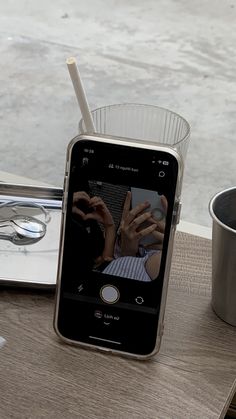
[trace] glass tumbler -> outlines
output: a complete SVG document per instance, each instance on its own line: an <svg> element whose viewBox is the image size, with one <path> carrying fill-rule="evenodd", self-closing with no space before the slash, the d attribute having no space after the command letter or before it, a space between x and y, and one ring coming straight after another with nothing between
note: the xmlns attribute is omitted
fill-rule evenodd
<svg viewBox="0 0 236 419"><path fill-rule="evenodd" d="M127 104L117 104L102 107L91 111L95 127L95 132L101 134L133 139L138 141L152 143L169 146L177 151L181 157L185 160L189 143L190 131L189 123L181 116L176 113L164 108L150 105L126 103ZM86 133L85 125L82 118L79 123L79 134Z"/></svg>

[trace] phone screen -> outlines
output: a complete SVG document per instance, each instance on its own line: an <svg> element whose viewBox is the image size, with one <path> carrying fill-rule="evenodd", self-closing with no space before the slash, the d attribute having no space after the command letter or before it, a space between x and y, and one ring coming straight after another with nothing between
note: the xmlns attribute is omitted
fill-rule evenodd
<svg viewBox="0 0 236 419"><path fill-rule="evenodd" d="M92 141L80 140L74 144L71 154L68 195L65 216L64 238L61 251L60 294L57 321L57 328L60 334L70 340L138 355L148 355L154 350L157 336L157 329L168 245L178 172L178 162L171 153Z"/></svg>

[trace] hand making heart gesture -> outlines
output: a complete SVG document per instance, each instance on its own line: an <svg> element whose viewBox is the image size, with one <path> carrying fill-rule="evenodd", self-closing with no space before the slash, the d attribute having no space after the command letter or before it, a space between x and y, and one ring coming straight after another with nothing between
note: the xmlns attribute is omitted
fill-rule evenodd
<svg viewBox="0 0 236 419"><path fill-rule="evenodd" d="M77 215L81 217L85 221L90 219L95 220L103 224L105 228L107 227L114 226L113 218L109 210L103 200L99 197L95 196L91 198L85 191L78 191L73 194L73 203L72 212Z"/></svg>

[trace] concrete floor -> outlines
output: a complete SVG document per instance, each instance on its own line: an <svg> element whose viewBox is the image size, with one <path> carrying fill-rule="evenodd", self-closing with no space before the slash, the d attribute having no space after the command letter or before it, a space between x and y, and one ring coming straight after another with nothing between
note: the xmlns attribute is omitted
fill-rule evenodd
<svg viewBox="0 0 236 419"><path fill-rule="evenodd" d="M1 128L0 155L0 170L11 172L61 186L63 178L66 144L77 132L77 126L80 115L65 63L67 57L73 55L77 58L91 108L113 103L134 102L153 104L166 107L183 115L191 124L192 132L184 179L182 219L207 226L211 225L208 207L209 198L221 189L236 185L236 179L236 72L236 57L235 53L236 37L235 25L236 19L236 1L194 0L50 0L30 0L0 0L0 51L1 55L0 88L0 124Z"/></svg>

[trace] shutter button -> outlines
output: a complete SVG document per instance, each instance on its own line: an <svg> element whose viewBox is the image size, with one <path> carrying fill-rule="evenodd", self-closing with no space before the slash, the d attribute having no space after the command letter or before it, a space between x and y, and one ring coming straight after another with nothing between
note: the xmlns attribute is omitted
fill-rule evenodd
<svg viewBox="0 0 236 419"><path fill-rule="evenodd" d="M114 286L112 285L104 285L100 290L100 296L101 298L105 303L112 304L116 303L119 300L120 296L119 290Z"/></svg>

